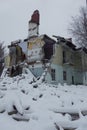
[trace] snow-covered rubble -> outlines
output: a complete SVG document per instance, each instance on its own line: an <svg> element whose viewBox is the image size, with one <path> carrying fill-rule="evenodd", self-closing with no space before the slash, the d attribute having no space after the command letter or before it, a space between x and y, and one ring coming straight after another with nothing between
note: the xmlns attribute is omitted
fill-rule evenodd
<svg viewBox="0 0 87 130"><path fill-rule="evenodd" d="M42 76L39 80L39 81L35 79L31 72L27 69L26 73L23 74L19 76L17 76L13 78L7 77L1 78L0 83L0 129L7 130L5 129L11 130L15 130L13 129L20 130L25 130L23 129L30 130L58 130L56 129L62 130L66 129L71 130L69 129L83 130L87 130L87 86L77 85L78 86L73 85L69 86L65 84L62 86L61 84L55 85L53 85L42 82L43 77L44 73ZM35 88L34 85L38 85Z"/></svg>

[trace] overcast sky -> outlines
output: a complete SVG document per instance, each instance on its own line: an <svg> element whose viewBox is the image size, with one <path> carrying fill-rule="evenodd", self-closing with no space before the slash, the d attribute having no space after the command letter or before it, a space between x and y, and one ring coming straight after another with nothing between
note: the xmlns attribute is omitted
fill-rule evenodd
<svg viewBox="0 0 87 130"><path fill-rule="evenodd" d="M68 35L67 30L69 24L71 20L71 16L74 16L78 14L79 13L79 9L81 6L85 6L86 0L0 0L0 41L5 41L6 44L8 44L12 41L19 39L23 39L27 37L28 35L28 21L30 20L31 16L34 11L34 10L38 9L40 13L40 34L46 34L50 36L55 35L63 36L65 37L69 37L69 33Z"/></svg>

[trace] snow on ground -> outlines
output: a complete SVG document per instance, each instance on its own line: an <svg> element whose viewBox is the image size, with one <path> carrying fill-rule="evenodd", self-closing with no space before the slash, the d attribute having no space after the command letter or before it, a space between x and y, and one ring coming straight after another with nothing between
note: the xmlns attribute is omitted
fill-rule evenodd
<svg viewBox="0 0 87 130"><path fill-rule="evenodd" d="M37 86L33 85L32 81L34 81L34 76L30 73L32 72L28 71L27 74L23 74L23 75L12 78L6 76L5 78L1 78L0 81L0 113L1 111L0 115L0 130L7 130L5 129L12 130L56 130L59 126L60 130L65 130L62 128L70 129L68 128L73 128L77 130L87 130L87 115L86 117L87 111L87 86L77 85L78 86L73 85L69 86L65 84L62 86L61 84L55 85L53 85L45 83L41 83L37 81L36 80ZM29 119L26 121L18 121L14 120L15 117ZM8 113L14 110L13 106L17 106L16 107L18 113L9 115L11 114ZM75 115L77 119L72 120L72 114L77 114ZM28 110L25 108L29 108ZM84 112L85 110L85 114L83 114Z"/></svg>

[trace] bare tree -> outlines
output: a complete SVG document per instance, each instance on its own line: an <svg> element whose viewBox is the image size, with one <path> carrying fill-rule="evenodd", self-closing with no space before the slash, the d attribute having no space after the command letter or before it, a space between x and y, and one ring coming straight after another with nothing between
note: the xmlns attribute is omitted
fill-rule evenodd
<svg viewBox="0 0 87 130"><path fill-rule="evenodd" d="M74 17L72 17L72 22L70 23L69 32L71 33L75 40L76 44L80 45L82 47L86 47L87 49L87 9L83 7L83 8L80 9L80 14L78 16Z"/></svg>
<svg viewBox="0 0 87 130"><path fill-rule="evenodd" d="M3 65L4 63L4 48L6 47L3 46L3 42L0 42L0 76L4 67Z"/></svg>

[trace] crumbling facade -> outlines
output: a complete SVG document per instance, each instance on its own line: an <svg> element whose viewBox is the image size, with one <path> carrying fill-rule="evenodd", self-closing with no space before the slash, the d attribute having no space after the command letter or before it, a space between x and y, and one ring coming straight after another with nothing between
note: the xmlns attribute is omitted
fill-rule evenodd
<svg viewBox="0 0 87 130"><path fill-rule="evenodd" d="M67 39L60 37L56 37L57 39L57 41L55 45L55 52L53 57L51 61L51 78L51 83L56 83L54 84L60 83L65 84L63 83L72 84L87 84L87 49L83 48L78 48L78 50L74 44L73 44L71 39ZM50 79L50 78L47 77L47 80ZM49 81L50 83L50 80Z"/></svg>

